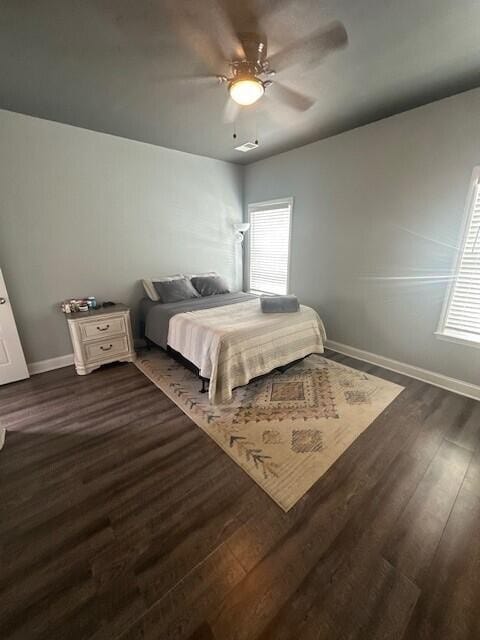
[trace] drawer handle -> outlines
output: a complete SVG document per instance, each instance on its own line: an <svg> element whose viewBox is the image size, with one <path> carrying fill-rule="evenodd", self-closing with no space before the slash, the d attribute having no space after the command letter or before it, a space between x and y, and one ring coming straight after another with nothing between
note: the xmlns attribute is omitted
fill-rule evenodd
<svg viewBox="0 0 480 640"><path fill-rule="evenodd" d="M103 328L99 326L96 327L98 331L105 331L109 329L110 326L111 325L107 324Z"/></svg>
<svg viewBox="0 0 480 640"><path fill-rule="evenodd" d="M100 349L103 351L108 351L112 349L113 345L111 343L108 347L100 346Z"/></svg>

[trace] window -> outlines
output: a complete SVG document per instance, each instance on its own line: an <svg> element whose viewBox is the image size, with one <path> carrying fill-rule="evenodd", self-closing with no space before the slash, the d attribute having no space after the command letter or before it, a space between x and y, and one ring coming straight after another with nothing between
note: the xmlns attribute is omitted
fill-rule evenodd
<svg viewBox="0 0 480 640"><path fill-rule="evenodd" d="M480 167L476 167L468 199L468 205L467 218L454 278L449 290L437 335L441 337L455 341L473 343L480 347Z"/></svg>
<svg viewBox="0 0 480 640"><path fill-rule="evenodd" d="M248 207L250 227L249 234L248 257L249 288L252 292L275 294L286 294L288 290L290 249L291 219L293 200L292 198L268 202L252 204Z"/></svg>

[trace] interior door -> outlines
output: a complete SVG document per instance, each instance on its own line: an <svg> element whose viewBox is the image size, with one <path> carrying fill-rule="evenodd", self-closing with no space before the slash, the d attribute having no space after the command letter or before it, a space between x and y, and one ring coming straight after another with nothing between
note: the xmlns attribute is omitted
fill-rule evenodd
<svg viewBox="0 0 480 640"><path fill-rule="evenodd" d="M29 377L29 374L21 344L19 338L12 309L9 300L1 268L0 270L0 384L4 384Z"/></svg>

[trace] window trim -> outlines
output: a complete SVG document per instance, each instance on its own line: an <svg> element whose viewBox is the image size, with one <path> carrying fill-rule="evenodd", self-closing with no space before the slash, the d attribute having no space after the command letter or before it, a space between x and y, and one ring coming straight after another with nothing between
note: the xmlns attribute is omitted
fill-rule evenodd
<svg viewBox="0 0 480 640"><path fill-rule="evenodd" d="M286 286L286 293L290 293L290 278L292 239L294 196L288 196L288 197L278 198L264 201L252 202L247 205L247 220L250 225L252 224L251 217L251 213L254 208L284 204L288 205L290 209L290 219L288 245L287 277ZM250 284L250 235L249 235L245 250L246 278L246 288L248 293L262 293L265 295L275 295L264 292L252 291Z"/></svg>
<svg viewBox="0 0 480 640"><path fill-rule="evenodd" d="M435 337L441 340L470 346L471 347L480 348L480 337L469 339L467 333L461 335L462 332L456 332L445 328L448 313L455 287L457 276L459 272L465 248L467 237L474 211L474 202L477 186L480 185L480 166L476 166L473 170L470 181L464 208L463 218L458 241L459 250L452 264L453 277L447 287L440 317L437 329L434 333Z"/></svg>

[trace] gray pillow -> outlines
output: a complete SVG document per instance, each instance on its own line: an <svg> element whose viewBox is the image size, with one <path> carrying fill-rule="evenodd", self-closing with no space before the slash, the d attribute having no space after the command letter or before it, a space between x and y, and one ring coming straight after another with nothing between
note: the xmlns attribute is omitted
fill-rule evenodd
<svg viewBox="0 0 480 640"><path fill-rule="evenodd" d="M191 278L192 284L202 297L220 294L229 293L230 291L226 281L221 276L217 275L213 276L195 276Z"/></svg>
<svg viewBox="0 0 480 640"><path fill-rule="evenodd" d="M261 309L263 313L284 313L299 312L299 305L297 297L291 294L289 295L276 295L268 296L262 295L260 298Z"/></svg>
<svg viewBox="0 0 480 640"><path fill-rule="evenodd" d="M181 301L187 299L200 297L199 293L197 292L188 278L185 277L169 281L163 281L153 282L154 287L159 296L162 303L168 303Z"/></svg>

